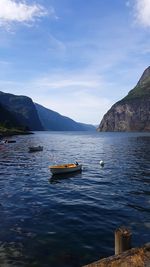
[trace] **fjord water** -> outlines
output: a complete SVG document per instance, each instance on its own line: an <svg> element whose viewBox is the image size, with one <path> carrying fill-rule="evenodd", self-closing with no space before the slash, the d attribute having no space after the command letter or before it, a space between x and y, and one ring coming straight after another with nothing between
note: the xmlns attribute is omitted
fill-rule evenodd
<svg viewBox="0 0 150 267"><path fill-rule="evenodd" d="M150 241L150 133L108 133L86 132L36 132L35 134L15 137L16 143L0 145L0 243L0 266L31 267L77 267L110 255L114 254L114 230L121 225L131 228L133 234L132 245L139 246ZM55 177L51 176L48 166L52 164L73 162L80 161L83 165L83 172ZM29 154L28 147L32 145L43 145L44 151ZM101 159L106 163L103 168L98 164Z"/></svg>

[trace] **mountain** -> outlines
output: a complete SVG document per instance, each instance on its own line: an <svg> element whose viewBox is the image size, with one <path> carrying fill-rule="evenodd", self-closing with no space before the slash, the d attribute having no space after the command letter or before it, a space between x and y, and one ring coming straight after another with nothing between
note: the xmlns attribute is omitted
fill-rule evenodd
<svg viewBox="0 0 150 267"><path fill-rule="evenodd" d="M142 132L146 131L150 131L150 67L148 67L143 73L140 79L135 87L128 94L128 95L118 102L114 104L111 108L104 116L97 130L100 131L142 131Z"/></svg>
<svg viewBox="0 0 150 267"><path fill-rule="evenodd" d="M18 96L8 93L0 92L0 125L8 127L5 128L18 128L27 129L31 131L45 130L56 131L95 131L96 129L94 126L82 123L79 123L67 117L63 116L58 113L53 111L33 102L32 99L26 96Z"/></svg>
<svg viewBox="0 0 150 267"><path fill-rule="evenodd" d="M13 115L11 112L10 112L4 107L0 104L0 125L3 127L9 128L14 127L19 127L21 126L17 120Z"/></svg>
<svg viewBox="0 0 150 267"><path fill-rule="evenodd" d="M37 111L33 102L32 99L26 96L17 96L12 94L0 92L0 104L3 111L1 115L1 120L5 120L6 111L9 112L10 118L11 123L13 124L14 119L15 121L16 124L34 131L39 130L43 130L43 128L37 113Z"/></svg>
<svg viewBox="0 0 150 267"><path fill-rule="evenodd" d="M28 127L22 126L11 112L10 112L4 107L0 104L0 139L4 137L5 136L7 136L27 134L32 133L28 131Z"/></svg>
<svg viewBox="0 0 150 267"><path fill-rule="evenodd" d="M54 131L93 131L97 129L94 126L77 122L67 117L63 116L56 112L46 108L36 103L35 102L35 106L37 110L40 120L42 123L43 127L45 130Z"/></svg>

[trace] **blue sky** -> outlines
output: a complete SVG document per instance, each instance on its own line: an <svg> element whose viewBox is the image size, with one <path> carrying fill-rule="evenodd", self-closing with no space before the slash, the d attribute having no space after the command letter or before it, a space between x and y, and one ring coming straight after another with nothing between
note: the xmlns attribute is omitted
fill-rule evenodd
<svg viewBox="0 0 150 267"><path fill-rule="evenodd" d="M0 91L29 96L36 102L48 108L58 112L77 121L86 123L99 124L103 116L114 103L122 98L135 86L143 72L150 64L150 0L33 0L0 0Z"/></svg>

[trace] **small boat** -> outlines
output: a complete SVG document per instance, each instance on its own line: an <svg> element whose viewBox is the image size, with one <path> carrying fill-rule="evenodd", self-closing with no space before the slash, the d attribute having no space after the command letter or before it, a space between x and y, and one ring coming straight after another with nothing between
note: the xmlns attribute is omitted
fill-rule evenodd
<svg viewBox="0 0 150 267"><path fill-rule="evenodd" d="M16 143L16 140L6 140L8 139L4 140L4 143Z"/></svg>
<svg viewBox="0 0 150 267"><path fill-rule="evenodd" d="M82 169L82 164L78 164L77 162L75 163L65 164L59 165L49 166L49 168L52 174L60 174L69 173L79 171L83 170Z"/></svg>
<svg viewBox="0 0 150 267"><path fill-rule="evenodd" d="M29 152L32 152L43 151L43 146L33 146L29 147Z"/></svg>

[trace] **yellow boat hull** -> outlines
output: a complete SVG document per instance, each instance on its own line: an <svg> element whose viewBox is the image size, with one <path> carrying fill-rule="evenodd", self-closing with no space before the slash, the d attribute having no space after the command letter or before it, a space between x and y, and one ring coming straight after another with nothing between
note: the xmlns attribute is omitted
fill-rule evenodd
<svg viewBox="0 0 150 267"><path fill-rule="evenodd" d="M49 166L49 168L52 174L61 174L74 172L83 170L82 169L82 165L81 164L75 165L77 164L65 164L61 165Z"/></svg>

